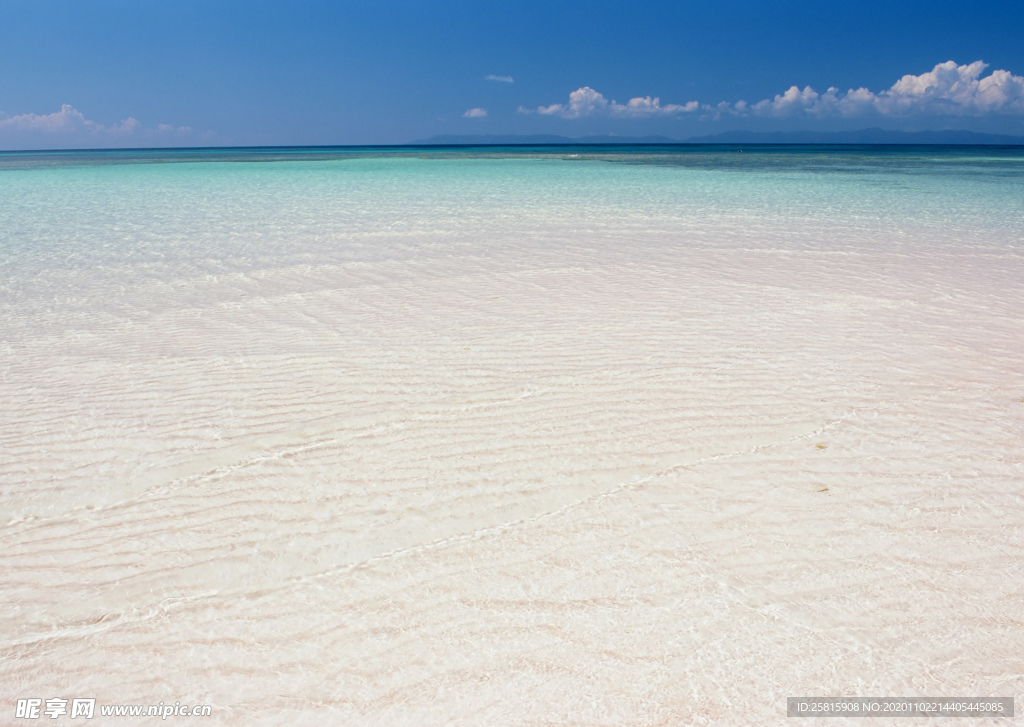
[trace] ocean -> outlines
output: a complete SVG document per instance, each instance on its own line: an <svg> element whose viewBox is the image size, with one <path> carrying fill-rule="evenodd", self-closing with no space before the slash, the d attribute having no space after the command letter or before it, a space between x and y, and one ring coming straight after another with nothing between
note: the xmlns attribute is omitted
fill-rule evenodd
<svg viewBox="0 0 1024 727"><path fill-rule="evenodd" d="M537 725L769 724L783 721L790 696L1024 696L1024 147L721 146L405 147L0 152L0 673L10 710L20 698L92 698L102 705L209 704L208 724Z"/></svg>

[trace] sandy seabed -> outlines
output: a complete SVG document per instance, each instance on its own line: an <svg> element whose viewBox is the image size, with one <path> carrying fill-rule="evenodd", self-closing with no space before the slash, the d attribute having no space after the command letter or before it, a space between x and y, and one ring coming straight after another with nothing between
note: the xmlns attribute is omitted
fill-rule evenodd
<svg viewBox="0 0 1024 727"><path fill-rule="evenodd" d="M1 359L3 527L0 554L0 673L10 718L15 697L93 697L101 704L210 704L204 724L443 725L588 725L781 724L787 696L1014 696L1024 695L1024 260L1015 250L838 244L815 250L815 221L733 220L713 233L729 245L678 245L672 226L608 220L589 226L522 228L518 243L477 252L469 229L455 242L424 238L419 255L356 263L299 263L169 280L136 280L132 289L76 277L76 294L32 308L30 329L8 318ZM104 315L89 315L103 297L120 301Z"/></svg>

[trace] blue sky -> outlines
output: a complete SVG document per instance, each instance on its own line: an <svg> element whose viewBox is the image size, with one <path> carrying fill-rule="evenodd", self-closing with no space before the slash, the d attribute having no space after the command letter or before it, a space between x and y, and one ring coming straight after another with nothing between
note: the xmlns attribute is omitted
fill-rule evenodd
<svg viewBox="0 0 1024 727"><path fill-rule="evenodd" d="M621 2L552 0L500 3L442 0L353 2L233 0L1 0L0 5L0 148L115 146L403 143L437 134L518 133L661 135L679 138L734 129L960 128L1024 135L1024 3L898 0L849 2L795 1Z"/></svg>

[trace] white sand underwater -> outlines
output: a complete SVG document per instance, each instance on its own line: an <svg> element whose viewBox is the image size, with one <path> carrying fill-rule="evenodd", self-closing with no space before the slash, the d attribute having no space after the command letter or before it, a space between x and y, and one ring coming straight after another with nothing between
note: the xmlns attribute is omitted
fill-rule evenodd
<svg viewBox="0 0 1024 727"><path fill-rule="evenodd" d="M981 183L949 179L950 197L917 219L886 199L928 198L928 179L864 198L870 180L763 176L586 162L397 160L365 164L163 165L7 172L8 200L0 208L9 253L0 312L0 676L6 725L18 697L93 697L102 704L212 704L212 717L166 720L209 725L584 725L781 724L787 696L1003 696L1024 697L1024 237L1020 207L984 215L957 191Z"/></svg>

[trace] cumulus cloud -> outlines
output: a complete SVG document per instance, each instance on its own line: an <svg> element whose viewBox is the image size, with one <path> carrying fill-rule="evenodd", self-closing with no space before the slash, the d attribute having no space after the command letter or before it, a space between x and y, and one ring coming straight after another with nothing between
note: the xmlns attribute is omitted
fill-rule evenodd
<svg viewBox="0 0 1024 727"><path fill-rule="evenodd" d="M476 107L467 110L463 115L464 117L469 118L483 118L487 116L487 112L485 108Z"/></svg>
<svg viewBox="0 0 1024 727"><path fill-rule="evenodd" d="M751 103L742 100L734 103L722 101L714 106L693 101L683 104L661 104L659 97L636 97L623 104L607 98L586 85L570 93L568 103L559 103L533 108L519 107L519 113L547 115L573 119L594 115L639 118L682 115L697 112L704 118L720 118L724 116L744 116L783 117L808 116L820 118L851 117L871 114L900 117L923 116L976 116L1006 114L1024 114L1024 78L1005 70L996 70L984 77L987 64L980 60L963 66L951 61L938 64L930 71L918 75L906 74L889 88L876 93L863 87L842 92L834 86L820 93L810 86L794 86L774 97Z"/></svg>
<svg viewBox="0 0 1024 727"><path fill-rule="evenodd" d="M792 86L783 94L778 94L771 100L766 99L756 103L752 107L753 112L762 115L769 115L784 116L799 110L806 111L812 109L818 101L820 95L807 85L802 91L796 86Z"/></svg>
<svg viewBox="0 0 1024 727"><path fill-rule="evenodd" d="M115 124L107 125L100 124L87 118L70 104L64 104L59 111L48 114L27 113L13 116L0 112L0 144L19 146L26 144L40 144L46 146L57 144L73 144L106 146L110 145L172 140L189 135L192 131L190 127L161 124L154 128L145 128L136 118L129 117Z"/></svg>
<svg viewBox="0 0 1024 727"><path fill-rule="evenodd" d="M634 97L624 104L606 98L599 92L586 86L570 92L568 104L554 104L539 107L535 109L519 108L520 113L537 113L543 115L555 115L571 119L598 114L604 114L614 116L639 118L655 116L669 116L696 111L701 107L695 100L684 104L668 104L662 105L659 97Z"/></svg>
<svg viewBox="0 0 1024 727"><path fill-rule="evenodd" d="M485 80L497 82L507 83L511 84L514 83L514 78L509 75L499 75L489 74L483 78L485 78Z"/></svg>
<svg viewBox="0 0 1024 727"><path fill-rule="evenodd" d="M0 115L0 130L9 131L24 131L56 133L61 132L86 130L98 133L110 133L117 134L130 133L138 128L140 122L130 117L117 124L107 127L87 119L69 104L63 104L60 111L44 115L30 113L13 116Z"/></svg>
<svg viewBox="0 0 1024 727"><path fill-rule="evenodd" d="M742 110L733 108L731 112L743 114L748 110L757 115L783 117L802 113L820 117L833 116L854 116L872 112L888 116L951 115L978 116L992 114L1024 114L1024 78L1003 70L994 71L986 77L981 76L988 65L979 60L967 65L958 65L953 61L937 64L931 71L917 75L905 75L888 89L875 93L866 88L850 89L844 93L832 86L820 95L808 85L802 90L795 86L771 99L762 100Z"/></svg>

